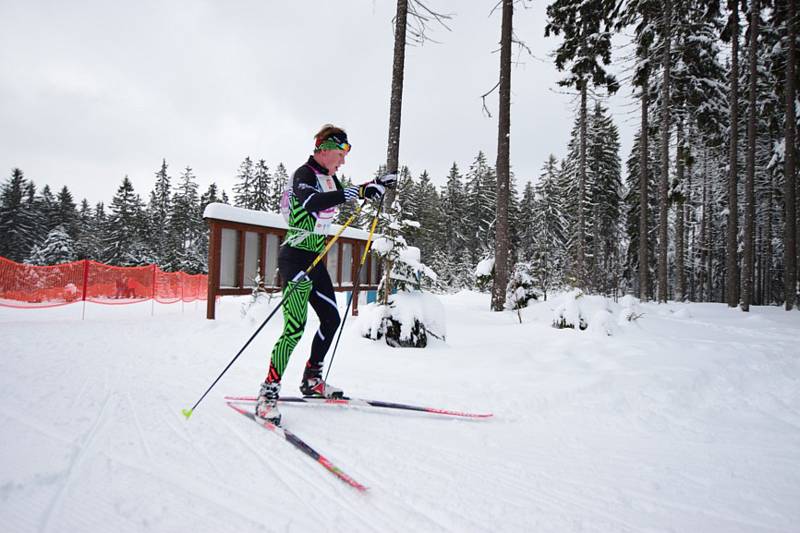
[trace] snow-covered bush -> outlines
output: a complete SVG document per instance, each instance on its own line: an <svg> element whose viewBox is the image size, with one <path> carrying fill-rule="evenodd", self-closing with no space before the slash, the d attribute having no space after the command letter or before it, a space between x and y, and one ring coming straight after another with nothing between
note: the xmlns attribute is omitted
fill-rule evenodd
<svg viewBox="0 0 800 533"><path fill-rule="evenodd" d="M555 308L553 316L553 327L560 329L568 328L584 330L589 326L584 314L581 311L579 300L585 296L580 289L575 289L563 296L563 302Z"/></svg>
<svg viewBox="0 0 800 533"><path fill-rule="evenodd" d="M491 284L494 276L494 257L490 257L484 259L479 262L475 269L476 285L477 290L481 292L486 292L491 288Z"/></svg>
<svg viewBox="0 0 800 533"><path fill-rule="evenodd" d="M554 299L558 304L553 311L553 327L560 329L568 328L582 330L602 336L610 336L615 332L614 311L618 306L607 298L599 295L590 296L586 295L578 288L563 294Z"/></svg>
<svg viewBox="0 0 800 533"><path fill-rule="evenodd" d="M446 337L446 324L444 307L438 298L430 293L416 291L414 292L399 292L391 297L391 302L388 306L372 303L364 307L359 306L359 315L357 323L361 336L375 340L385 338L388 345L396 347L426 347L429 335L444 341Z"/></svg>
<svg viewBox="0 0 800 533"><path fill-rule="evenodd" d="M527 307L530 300L538 300L541 295L541 291L537 290L531 270L531 265L523 262L515 265L507 287L506 294L505 309L516 310Z"/></svg>
<svg viewBox="0 0 800 533"><path fill-rule="evenodd" d="M387 266L378 288L378 299L371 314L378 321L372 321L367 329L361 332L363 336L373 339L385 338L387 343L392 346L404 346L425 347L427 343L427 332L429 327L439 327L430 313L420 312L411 295L419 295L427 301L437 299L433 295L420 292L425 288L429 288L437 279L436 273L420 261L420 249L408 245L401 233L405 229L418 227L416 222L402 219L397 204L390 214L383 215L385 231L382 236L375 239L372 250ZM432 303L422 307L432 307ZM433 324L427 321L434 320Z"/></svg>
<svg viewBox="0 0 800 533"><path fill-rule="evenodd" d="M631 295L626 295L619 301L622 308L619 314L617 322L621 327L637 320L643 316L643 314L639 309L639 299Z"/></svg>

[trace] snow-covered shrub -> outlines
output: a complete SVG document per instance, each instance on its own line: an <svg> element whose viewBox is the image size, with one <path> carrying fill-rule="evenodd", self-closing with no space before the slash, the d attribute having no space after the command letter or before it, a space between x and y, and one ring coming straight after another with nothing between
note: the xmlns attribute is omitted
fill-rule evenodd
<svg viewBox="0 0 800 533"><path fill-rule="evenodd" d="M490 289L494 274L494 257L490 257L484 259L479 262L475 269L476 285L476 289L481 292L486 292Z"/></svg>
<svg viewBox="0 0 800 533"><path fill-rule="evenodd" d="M574 289L565 295L561 304L555 308L553 316L553 327L559 329L570 328L584 330L588 327L588 323L581 311L579 301L584 295L580 289Z"/></svg>
<svg viewBox="0 0 800 533"><path fill-rule="evenodd" d="M557 300L559 303L554 310L553 317L553 327L560 329L568 328L582 330L602 336L609 336L614 333L615 325L613 318L614 314L613 309L617 306L607 298L599 295L593 296L586 295L579 289L575 289L560 296Z"/></svg>
<svg viewBox="0 0 800 533"><path fill-rule="evenodd" d="M388 306L372 303L360 308L357 323L361 336L375 340L385 338L388 345L396 347L426 347L429 335L444 341L446 337L446 326L444 306L434 294L416 291L414 292L400 292L392 296L391 302Z"/></svg>
<svg viewBox="0 0 800 533"><path fill-rule="evenodd" d="M381 261L388 266L385 271L378 288L378 299L371 314L377 322L372 321L362 335L373 340L385 338L387 344L393 346L426 347L428 329L440 326L430 313L422 312L415 303L414 297L439 304L434 295L420 292L425 288L430 288L437 279L437 274L420 260L420 250L415 247L409 247L401 232L405 229L418 227L417 222L401 219L399 208L396 203L390 214L383 215L385 231L382 236L375 239L372 249ZM423 308L435 305L429 302Z"/></svg>
<svg viewBox="0 0 800 533"><path fill-rule="evenodd" d="M637 320L643 316L643 314L639 309L639 299L631 295L626 295L619 301L622 308L619 314L617 322L621 327Z"/></svg>
<svg viewBox="0 0 800 533"><path fill-rule="evenodd" d="M541 295L540 291L536 289L534 280L531 270L531 264L522 262L516 264L510 277L506 292L505 309L516 310L527 307L530 300L538 300Z"/></svg>

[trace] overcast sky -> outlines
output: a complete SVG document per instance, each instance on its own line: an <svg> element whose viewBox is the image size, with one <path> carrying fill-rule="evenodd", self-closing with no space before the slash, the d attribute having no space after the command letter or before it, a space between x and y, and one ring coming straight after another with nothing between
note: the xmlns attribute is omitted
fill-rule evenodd
<svg viewBox="0 0 800 533"><path fill-rule="evenodd" d="M16 166L40 187L47 183L56 190L67 184L77 200L109 202L125 174L146 202L163 157L174 180L187 165L193 168L202 192L213 180L230 194L238 167L245 156L266 160L271 169L282 161L290 172L307 159L317 127L329 121L347 129L353 148L341 172L357 182L368 180L386 155L395 2L390 0L192 1L141 0L137 2L0 0L0 170L4 182ZM443 1L427 0L427 6L453 14L450 31L432 24L430 34L441 43L407 48L400 157L415 176L427 168L435 184L441 184L454 161L465 171L480 149L494 165L497 141L496 94L488 100L492 119L482 113L480 96L494 85L498 77L500 13L489 14L496 0ZM556 85L560 77L548 55L558 44L557 38L544 39L546 1L537 1L515 12L515 32L532 50L536 57L523 54L512 73L511 164L520 184L538 175L549 153L564 157L576 101ZM626 85L608 102L621 133L623 161L627 157L636 120L631 113L631 89Z"/></svg>

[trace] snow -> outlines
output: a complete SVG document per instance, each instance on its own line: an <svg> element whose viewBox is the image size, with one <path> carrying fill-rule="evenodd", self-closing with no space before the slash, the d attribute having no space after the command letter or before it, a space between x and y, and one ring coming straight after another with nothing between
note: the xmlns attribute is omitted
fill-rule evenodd
<svg viewBox="0 0 800 533"><path fill-rule="evenodd" d="M437 280L437 274L429 267L421 262L421 255L420 248L409 246L408 247L401 249L398 254L397 260L411 267L413 271L422 273L433 280Z"/></svg>
<svg viewBox="0 0 800 533"><path fill-rule="evenodd" d="M522 325L515 312L491 313L488 294L463 292L439 297L447 311L447 342L431 339L428 349L395 348L359 337L357 321L348 319L331 373L331 382L356 396L496 414L488 421L457 420L430 415L289 404L282 409L286 425L369 490L365 495L352 489L288 444L224 406L223 394L254 394L266 371L268 355L282 325L279 314L267 325L187 422L179 412L196 401L271 310L270 305L255 306L245 319L238 312L247 297L222 297L216 321L206 321L203 305L87 305L83 322L80 304L41 310L0 309L0 420L0 525L8 532L283 531L453 531L792 532L800 521L800 312L753 306L748 314L721 304L656 304L627 299L595 307L618 319L617 313L636 312L636 319L616 321L614 335L551 327L555 308L566 300L563 294L520 310ZM294 395L317 323L314 314L284 377L284 393Z"/></svg>
<svg viewBox="0 0 800 533"><path fill-rule="evenodd" d="M475 274L477 277L486 276L491 276L494 265L494 257L490 258L487 258L480 261L479 262L476 267Z"/></svg>
<svg viewBox="0 0 800 533"><path fill-rule="evenodd" d="M203 218L208 219L214 219L253 225L283 229L288 229L288 225L282 214L235 207L227 204L219 203L210 203L203 212ZM342 237L367 240L369 236L369 232L364 230L349 227L342 233ZM341 229L341 225L332 224L329 229L329 234L333 235Z"/></svg>

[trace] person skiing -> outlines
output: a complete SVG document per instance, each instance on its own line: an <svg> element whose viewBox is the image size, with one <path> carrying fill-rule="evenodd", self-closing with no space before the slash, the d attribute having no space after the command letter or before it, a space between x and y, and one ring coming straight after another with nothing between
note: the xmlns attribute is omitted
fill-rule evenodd
<svg viewBox="0 0 800 533"><path fill-rule="evenodd" d="M320 262L306 275L305 271L325 248L326 232L336 213L336 205L360 199L381 199L387 187L395 186L396 175L388 174L359 186L343 187L336 175L351 148L345 130L330 124L325 124L316 135L313 155L293 173L282 206L289 227L278 257L278 266L285 294L290 295L283 305L284 329L272 350L268 374L259 391L255 412L257 420L280 424L281 416L277 406L281 385L281 379L293 351L304 332L309 303L318 317L321 324L312 341L310 356L305 366L300 388L304 396L332 398L343 396L343 391L325 382L322 376L324 359L340 323L340 319L332 282L324 263Z"/></svg>

